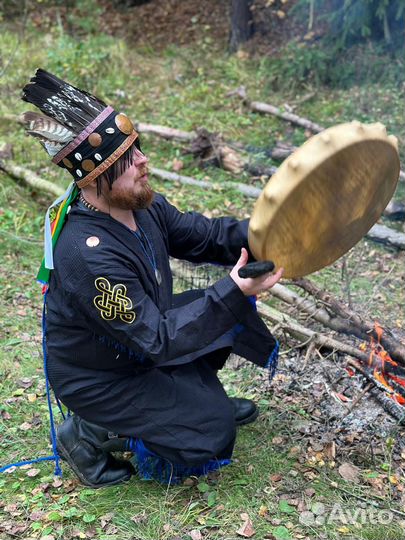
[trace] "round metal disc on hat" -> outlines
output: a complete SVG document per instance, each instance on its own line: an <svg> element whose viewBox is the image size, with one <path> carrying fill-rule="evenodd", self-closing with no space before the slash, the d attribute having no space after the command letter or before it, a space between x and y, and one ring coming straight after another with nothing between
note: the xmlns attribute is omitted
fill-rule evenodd
<svg viewBox="0 0 405 540"><path fill-rule="evenodd" d="M62 162L66 167L70 169L71 168L73 168L73 165L71 161L67 158L63 158Z"/></svg>
<svg viewBox="0 0 405 540"><path fill-rule="evenodd" d="M397 140L394 136L387 136L385 127L381 124L363 124L352 122L332 127L311 138L286 159L269 181L256 202L249 225L249 246L257 260L272 260L277 267L284 267L284 278L298 278L318 270L334 262L358 242L378 220L395 191L400 169Z"/></svg>
<svg viewBox="0 0 405 540"><path fill-rule="evenodd" d="M94 132L89 135L88 140L89 144L93 147L97 147L101 145L102 141L102 138L100 134L96 132Z"/></svg>
<svg viewBox="0 0 405 540"><path fill-rule="evenodd" d="M115 117L115 123L119 130L123 133L127 135L131 134L134 129L133 125L130 119L125 115L121 113Z"/></svg>
<svg viewBox="0 0 405 540"><path fill-rule="evenodd" d="M95 164L92 160L88 159L87 159L82 162L82 168L87 172L93 171L96 165Z"/></svg>

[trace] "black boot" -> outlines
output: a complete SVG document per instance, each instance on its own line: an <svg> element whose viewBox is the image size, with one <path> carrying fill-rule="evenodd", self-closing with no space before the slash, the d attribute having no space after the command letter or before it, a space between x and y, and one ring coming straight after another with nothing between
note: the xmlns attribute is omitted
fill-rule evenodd
<svg viewBox="0 0 405 540"><path fill-rule="evenodd" d="M83 420L80 416L75 415L67 418L57 429L56 434L57 448L62 458L66 460L83 484L95 488L118 484L128 480L133 473L133 467L129 462L119 461L114 458L103 448L103 444L109 441L108 431L96 425Z"/></svg>
<svg viewBox="0 0 405 540"><path fill-rule="evenodd" d="M237 426L244 425L254 422L259 415L259 411L257 407L253 401L243 398L229 398L234 408L235 416L235 422Z"/></svg>

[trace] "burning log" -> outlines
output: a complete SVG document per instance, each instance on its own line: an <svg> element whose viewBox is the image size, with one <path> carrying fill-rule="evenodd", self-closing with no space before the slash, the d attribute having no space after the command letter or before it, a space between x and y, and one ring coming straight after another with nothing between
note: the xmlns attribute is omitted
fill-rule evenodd
<svg viewBox="0 0 405 540"><path fill-rule="evenodd" d="M369 320L364 319L360 315L341 303L329 293L316 286L315 283L307 279L302 279L298 280L294 280L294 284L300 287L316 299L321 301L325 310L328 309L341 318L340 329L337 325L334 329L341 332L352 334L361 339L368 340L371 336L380 343L383 348L388 351L393 359L400 361L405 367L405 346L394 339L387 329L383 330L380 326ZM312 309L316 309L316 305L312 305ZM325 318L319 322L325 323Z"/></svg>

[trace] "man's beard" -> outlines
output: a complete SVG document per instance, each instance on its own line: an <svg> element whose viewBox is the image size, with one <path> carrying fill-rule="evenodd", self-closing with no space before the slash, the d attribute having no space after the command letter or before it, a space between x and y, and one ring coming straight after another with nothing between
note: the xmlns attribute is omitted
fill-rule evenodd
<svg viewBox="0 0 405 540"><path fill-rule="evenodd" d="M112 206L120 208L124 210L137 210L149 208L154 198L154 193L149 183L138 186L138 190L132 193L125 190L120 190L117 186L113 184L113 189L105 192L104 196L109 204Z"/></svg>

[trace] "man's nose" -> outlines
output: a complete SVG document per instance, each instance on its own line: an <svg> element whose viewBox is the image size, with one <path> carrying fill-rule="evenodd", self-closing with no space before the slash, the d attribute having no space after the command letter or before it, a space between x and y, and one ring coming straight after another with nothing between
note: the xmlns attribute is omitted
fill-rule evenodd
<svg viewBox="0 0 405 540"><path fill-rule="evenodd" d="M149 160L146 156L139 151L137 151L135 157L135 165L138 167L147 163Z"/></svg>

